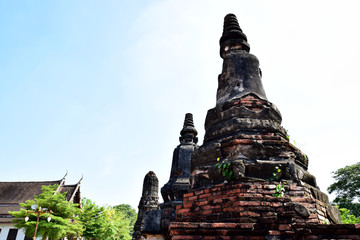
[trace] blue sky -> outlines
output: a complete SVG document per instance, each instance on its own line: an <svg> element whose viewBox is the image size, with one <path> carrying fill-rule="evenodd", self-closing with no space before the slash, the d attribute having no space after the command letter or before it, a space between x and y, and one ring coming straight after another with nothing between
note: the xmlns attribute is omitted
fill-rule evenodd
<svg viewBox="0 0 360 240"><path fill-rule="evenodd" d="M1 181L59 180L68 169L67 183L75 183L84 175L82 194L102 205L127 203L137 207L141 192L143 177L151 169L158 175L161 187L167 182L170 172L172 153L177 144L185 113L192 112L201 144L204 132L203 127L207 110L215 106L217 76L221 71L222 62L219 53L218 41L222 32L223 17L230 12L236 14L251 46L251 52L259 58L263 74L263 83L269 100L279 108L283 116L283 126L289 131L291 140L310 157L310 173L315 175L322 191L332 183L331 172L340 167L358 162L359 130L358 125L360 118L358 107L360 36L357 30L360 19L358 1L271 1L211 1L207 0L107 1L0 1L0 132Z"/></svg>

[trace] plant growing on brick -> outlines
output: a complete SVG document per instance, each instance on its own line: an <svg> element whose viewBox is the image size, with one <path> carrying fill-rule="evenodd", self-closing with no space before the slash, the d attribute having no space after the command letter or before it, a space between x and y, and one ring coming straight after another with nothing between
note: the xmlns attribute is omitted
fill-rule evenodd
<svg viewBox="0 0 360 240"><path fill-rule="evenodd" d="M283 197L285 192L285 186L286 182L281 182L276 186L274 194L271 196L278 197ZM281 174L281 169L279 167L275 167L275 169L271 177L266 181L275 181L279 179Z"/></svg>
<svg viewBox="0 0 360 240"><path fill-rule="evenodd" d="M233 178L233 171L231 169L231 163L226 160L222 160L220 163L220 158L217 158L218 164L217 162L216 166L221 174L225 177L230 180Z"/></svg>
<svg viewBox="0 0 360 240"><path fill-rule="evenodd" d="M275 181L279 179L280 178L281 170L279 167L275 167L275 170L272 174L272 178L271 176L268 180L267 178L267 181Z"/></svg>
<svg viewBox="0 0 360 240"><path fill-rule="evenodd" d="M276 197L283 197L285 193L285 188L284 184L286 184L282 182L280 183L276 186L274 194L271 196Z"/></svg>

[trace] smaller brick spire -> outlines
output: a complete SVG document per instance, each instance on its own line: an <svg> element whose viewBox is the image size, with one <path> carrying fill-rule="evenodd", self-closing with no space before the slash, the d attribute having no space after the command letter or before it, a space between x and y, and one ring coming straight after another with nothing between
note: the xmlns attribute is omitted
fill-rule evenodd
<svg viewBox="0 0 360 240"><path fill-rule="evenodd" d="M144 178L142 196L139 203L138 208L139 209L138 214L137 220L135 223L134 227L133 240L138 240L143 239L141 236L142 229L145 223L146 212L153 210L158 210L159 208L158 195L158 179L156 175L153 171L149 171L145 176Z"/></svg>

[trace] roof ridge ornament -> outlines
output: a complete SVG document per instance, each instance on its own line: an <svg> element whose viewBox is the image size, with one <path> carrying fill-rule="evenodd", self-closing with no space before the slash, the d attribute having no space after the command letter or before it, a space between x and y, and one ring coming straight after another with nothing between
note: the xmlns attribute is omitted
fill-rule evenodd
<svg viewBox="0 0 360 240"><path fill-rule="evenodd" d="M59 192L60 192L62 186L65 185L65 179L68 174L68 170L66 170L66 173L62 179L61 179L58 187L54 193L55 194Z"/></svg>

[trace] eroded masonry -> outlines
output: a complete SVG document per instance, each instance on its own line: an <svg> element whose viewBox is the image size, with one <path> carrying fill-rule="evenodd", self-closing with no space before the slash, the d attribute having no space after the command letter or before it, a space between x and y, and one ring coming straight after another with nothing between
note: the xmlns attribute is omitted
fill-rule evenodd
<svg viewBox="0 0 360 240"><path fill-rule="evenodd" d="M251 54L246 35L242 32L235 15L229 14L225 17L223 31L220 41L220 55L223 60L223 71L218 77L218 86L215 107L209 110L205 121L205 134L203 145L197 146L197 134L191 114L186 114L183 128L180 133L180 144L175 148L169 181L160 189L164 202L160 204L158 200L158 180L152 171L145 176L142 197L139 204L139 212L133 239L360 239L360 225L351 225L341 224L338 210L329 203L328 196L318 188L315 177L308 172L308 158L304 153L289 142L286 131L281 125L282 118L280 112L274 104L268 101L262 83L262 77L258 59Z"/></svg>

